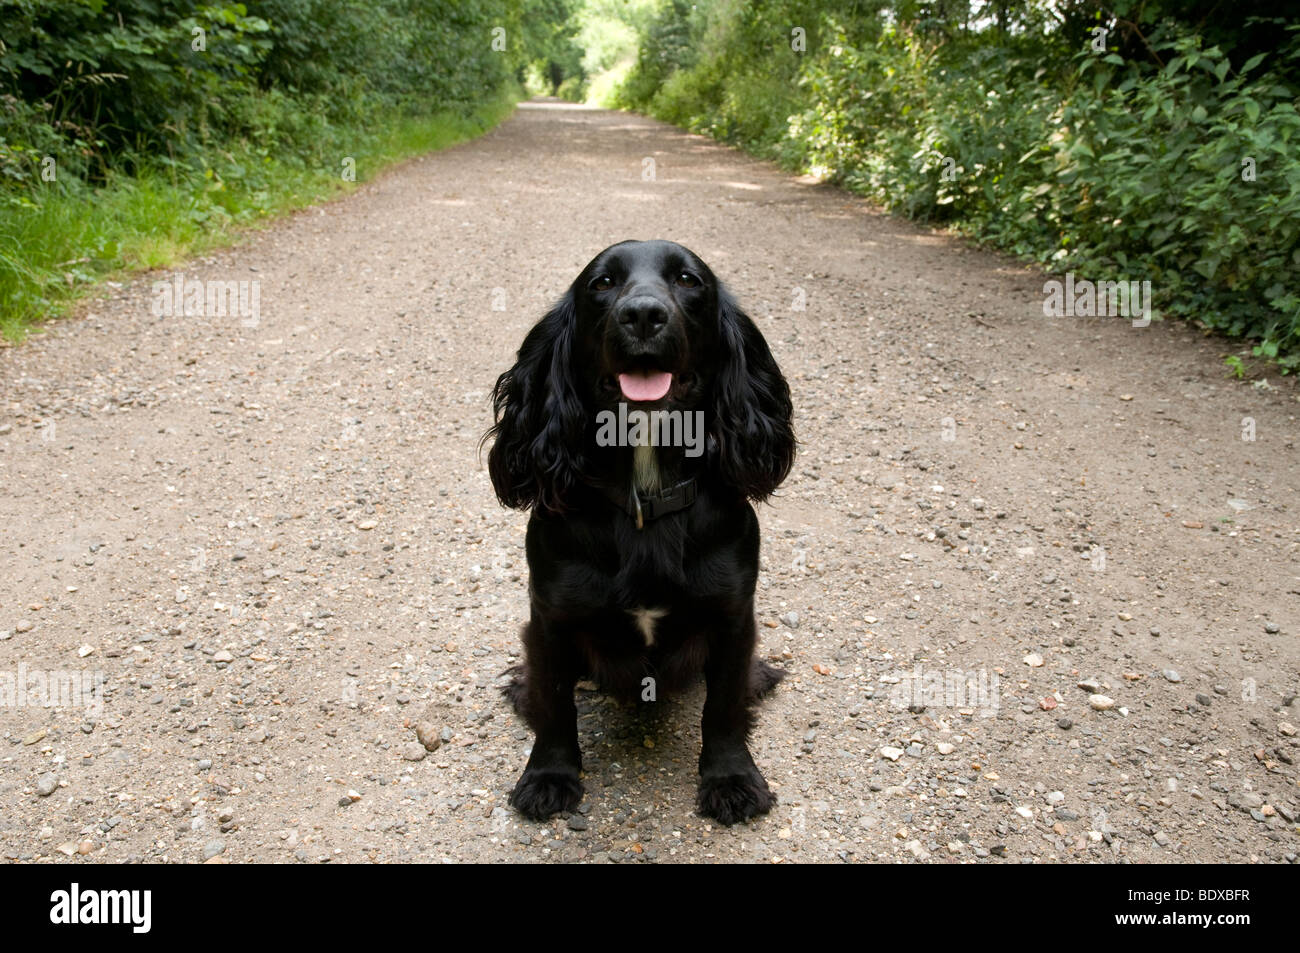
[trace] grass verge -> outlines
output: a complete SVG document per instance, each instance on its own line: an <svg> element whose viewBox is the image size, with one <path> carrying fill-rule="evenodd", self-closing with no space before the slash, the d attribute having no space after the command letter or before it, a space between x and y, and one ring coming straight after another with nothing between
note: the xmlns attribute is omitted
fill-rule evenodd
<svg viewBox="0 0 1300 953"><path fill-rule="evenodd" d="M329 145L315 148L310 155L279 155L249 142L184 164L166 159L139 163L133 175L114 173L96 188L79 181L43 183L35 192L0 192L0 340L19 342L39 323L68 314L76 302L103 282L135 272L174 265L205 250L234 243L246 229L274 217L347 192L399 161L477 137L512 114L519 95L512 91L465 114L449 112L417 117L396 115L374 118L363 127L331 130ZM344 179L347 167L354 170L355 180Z"/></svg>

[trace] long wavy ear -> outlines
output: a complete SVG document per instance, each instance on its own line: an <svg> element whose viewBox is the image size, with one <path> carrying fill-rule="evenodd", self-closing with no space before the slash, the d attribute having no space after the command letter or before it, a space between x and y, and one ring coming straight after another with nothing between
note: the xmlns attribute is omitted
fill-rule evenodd
<svg viewBox="0 0 1300 953"><path fill-rule="evenodd" d="M492 393L495 423L483 440L494 440L488 458L489 472L497 498L506 506L523 509L535 506L561 512L567 491L584 470L582 452L586 415L570 368L577 319L572 287L549 313L529 331L518 353L516 364L498 378Z"/></svg>
<svg viewBox="0 0 1300 953"><path fill-rule="evenodd" d="M718 444L718 468L723 478L753 500L764 500L784 481L793 463L796 445L792 422L792 405L788 386L761 332L725 289L719 288L720 367L715 376L713 434Z"/></svg>

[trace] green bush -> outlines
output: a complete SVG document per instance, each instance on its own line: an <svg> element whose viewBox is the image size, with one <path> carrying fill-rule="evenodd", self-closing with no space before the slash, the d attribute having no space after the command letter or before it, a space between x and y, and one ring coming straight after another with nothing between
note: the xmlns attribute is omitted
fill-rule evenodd
<svg viewBox="0 0 1300 953"><path fill-rule="evenodd" d="M617 93L617 102L823 176L912 218L945 224L1058 271L1073 270L1096 280L1150 280L1157 307L1230 335L1253 338L1257 355L1278 359L1285 372L1300 364L1300 122L1296 109L1300 56L1300 24L1244 19L1238 29L1216 31L1240 51L1230 55L1186 24L1167 19L1124 34L1100 53L1087 45L1091 28L1110 22L1098 11L1056 25L1036 3L1005 4L1022 29L977 29L936 16L929 5L900 6L891 17L853 3L809 8L792 0L763 0L743 8L727 0L696 5L685 15L678 0L669 0L645 32L638 60ZM807 53L793 58L783 45L792 25L807 24ZM1134 5L1116 4L1132 17Z"/></svg>
<svg viewBox="0 0 1300 953"><path fill-rule="evenodd" d="M57 313L77 290L120 268L157 266L223 235L227 228L340 189L342 158L355 158L363 178L375 165L470 134L486 116L501 118L501 102L516 95L516 73L552 35L544 17L525 18L524 0L381 0L347 5L330 0L255 0L197 5L179 0L0 0L0 327L11 337L29 323ZM504 30L505 50L493 49L493 30ZM562 2L552 14L568 16Z"/></svg>

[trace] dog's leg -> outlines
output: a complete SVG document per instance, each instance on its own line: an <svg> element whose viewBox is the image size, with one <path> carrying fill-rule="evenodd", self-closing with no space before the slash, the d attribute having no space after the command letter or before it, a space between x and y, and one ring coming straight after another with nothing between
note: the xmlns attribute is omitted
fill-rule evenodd
<svg viewBox="0 0 1300 953"><path fill-rule="evenodd" d="M516 705L537 735L526 768L510 797L510 803L523 814L541 821L556 812L575 810L581 800L583 789L580 779L581 756L578 742L574 690L578 675L570 640L558 637L554 627L534 614L525 632L526 663L521 693L516 688Z"/></svg>
<svg viewBox="0 0 1300 953"><path fill-rule="evenodd" d="M707 692L702 725L703 744L700 760L700 781L697 804L699 813L729 825L766 812L777 802L747 748L747 737L753 723L752 705L758 692L776 683L774 678L766 685L756 684L753 653L757 638L754 618L751 605L733 624L733 631L719 634L710 647L710 654L705 666Z"/></svg>

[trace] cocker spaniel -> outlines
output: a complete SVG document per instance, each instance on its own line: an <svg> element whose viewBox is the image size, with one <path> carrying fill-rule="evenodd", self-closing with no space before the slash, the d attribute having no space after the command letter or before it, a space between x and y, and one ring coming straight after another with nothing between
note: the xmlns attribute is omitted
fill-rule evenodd
<svg viewBox="0 0 1300 953"><path fill-rule="evenodd" d="M790 390L763 336L706 264L686 247L667 241L625 241L603 250L588 264L554 308L527 333L514 366L496 381L488 468L497 497L506 506L531 510L526 537L531 617L523 631L524 660L505 692L537 735L529 760L509 800L523 815L538 819L576 808L583 794L574 691L577 680L590 675L610 694L650 701L703 673L706 683L697 810L727 825L767 812L776 801L746 746L757 700L785 674L756 658L755 587L759 564L759 526L751 501L763 501L781 484L792 466L795 451Z"/></svg>

